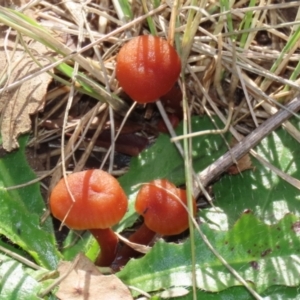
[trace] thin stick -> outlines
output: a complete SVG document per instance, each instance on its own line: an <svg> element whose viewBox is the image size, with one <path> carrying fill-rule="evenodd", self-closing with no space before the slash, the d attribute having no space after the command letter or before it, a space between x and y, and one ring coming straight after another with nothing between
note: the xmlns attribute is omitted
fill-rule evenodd
<svg viewBox="0 0 300 300"><path fill-rule="evenodd" d="M247 153L254 147L264 138L270 133L281 125L295 113L300 110L300 95L294 99L285 107L289 110L282 109L268 119L241 141L237 144L229 151L201 172L198 176L203 185L203 186L207 186L210 182L221 174L233 164L232 157L233 157L237 160L243 156ZM200 189L196 186L194 190L194 195L199 195Z"/></svg>
<svg viewBox="0 0 300 300"><path fill-rule="evenodd" d="M47 271L47 270L36 264L20 255L1 246L0 247L0 251L4 252L6 254L12 258L31 268L38 270L43 270Z"/></svg>
<svg viewBox="0 0 300 300"><path fill-rule="evenodd" d="M163 119L172 139L172 140L176 139L176 133L161 102L160 100L157 100L156 103L158 109ZM194 182L197 187L203 194L211 205L214 206L212 202L212 200L209 194L206 190L202 183L198 178L196 173L193 169L193 174ZM184 156L184 152L182 147L180 143L176 141L174 141L174 142L179 153L183 158ZM196 197L195 193L194 196Z"/></svg>

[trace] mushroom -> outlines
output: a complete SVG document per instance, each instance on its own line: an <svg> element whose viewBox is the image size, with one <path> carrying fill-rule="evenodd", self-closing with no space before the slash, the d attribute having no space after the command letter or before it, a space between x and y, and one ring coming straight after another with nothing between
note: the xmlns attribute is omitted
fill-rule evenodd
<svg viewBox="0 0 300 300"><path fill-rule="evenodd" d="M116 63L116 77L124 91L134 100L139 103L155 102L159 97L164 95L172 88L179 76L181 69L181 61L175 49L165 40L159 37L148 35L142 35L132 39L122 47L117 56Z"/></svg>
<svg viewBox="0 0 300 300"><path fill-rule="evenodd" d="M172 183L165 179L158 179L143 185L139 192L138 192L135 204L135 210L144 217L144 222L138 230L129 237L130 242L147 245L151 242L156 234L164 235L167 236L179 234L189 228L189 216L187 210L187 198L185 190L178 188ZM130 247L126 245L118 253L115 260L112 265L113 270L118 270L121 266L125 265L130 258L136 256L137 252ZM196 211L196 202L193 198L193 210L192 214L195 215Z"/></svg>
<svg viewBox="0 0 300 300"><path fill-rule="evenodd" d="M109 266L115 258L118 243L118 239L116 235L110 227L118 223L127 211L128 202L125 193L115 178L105 171L93 169L74 173L66 177L66 179L62 178L54 188L51 193L50 198L50 208L53 216L61 221L71 229L80 230L89 230L98 242L101 251L95 263L100 266Z"/></svg>
<svg viewBox="0 0 300 300"><path fill-rule="evenodd" d="M172 183L165 179L158 179L142 186L137 196L135 204L135 210L144 217L145 224L148 228L157 233L163 235L173 235L180 234L190 226L188 221L189 217L186 206L187 206L187 198L185 190L178 188ZM193 215L196 211L196 202L193 198Z"/></svg>

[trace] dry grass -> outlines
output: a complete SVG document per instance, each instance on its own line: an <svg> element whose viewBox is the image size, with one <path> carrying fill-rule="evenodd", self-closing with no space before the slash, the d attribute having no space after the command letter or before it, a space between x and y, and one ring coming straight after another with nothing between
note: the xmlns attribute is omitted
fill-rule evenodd
<svg viewBox="0 0 300 300"><path fill-rule="evenodd" d="M37 149L44 149L46 144L47 151L39 151L42 163L47 165L48 172L52 167L51 158L61 155L67 170L75 172L86 167L89 157L95 156L96 151L107 151L94 146L104 126L112 128L120 125L120 116L128 118L133 133L139 132L143 122L155 123L154 107L136 108L132 112L144 113L147 119L128 116L128 109L131 104L120 90L114 72L116 54L123 43L134 36L153 32L174 42L185 70L180 85L188 105L189 115L217 114L226 124L225 130L235 130L241 134L246 135L263 122L279 108L295 97L299 89L297 81L299 67L297 11L298 5L296 1L286 3L245 1L237 1L230 7L229 1L203 1L188 3L175 2L173 6L158 3L155 9L152 2L144 2L142 7L136 2L126 2L122 8L117 1L101 3L89 3L83 4L67 2L63 4L51 4L46 1L41 1L22 11L32 16L43 26L50 30L51 37L47 37L46 41L56 52L63 55L60 61L65 61L72 67L68 72L64 70L53 70L58 81L49 88L44 111L35 118L34 136L30 144ZM87 93L82 88L85 83L89 84L96 92L101 103L87 100ZM108 163L100 158L99 164L120 174L120 169L113 168L113 156ZM38 36L43 34L30 25L25 25ZM156 129L149 126L152 130L145 131L147 135L156 135ZM55 171L54 182L61 176L60 168ZM299 140L299 132L292 133ZM65 147L59 147L60 139ZM69 58L75 59L70 65ZM73 82L67 79L73 76ZM172 112L172 107L165 108ZM112 142L111 147L116 148ZM93 135L89 134L94 129Z"/></svg>
<svg viewBox="0 0 300 300"><path fill-rule="evenodd" d="M212 1L201 1L199 7L205 7L205 10L192 5L179 4L178 13L174 12L173 16L178 14L178 20L172 18L172 9L166 5L160 6L157 13L151 16L151 23L145 20L142 8L137 4L132 6L133 20L124 26L124 14L111 3L70 7L62 5L51 5L43 0L39 5L33 7L41 24L55 31L56 38L66 38L61 43L68 43L69 52L76 51L83 53L84 61L77 60L79 70L91 70L86 64L90 64L94 69L92 74L86 73L90 76L95 77L107 93L104 101L113 93L119 94L120 90L114 76L115 57L121 45L133 36L141 34L149 34L149 23L154 25L158 35L171 39L175 36L176 47L182 58L185 74L183 82L191 115L198 114L219 114L225 121L232 114L231 122L239 132L245 135L268 118L273 110L292 99L298 91L297 77L293 73L297 72L297 63L299 59L297 40L290 42L297 34L297 2L275 4L271 1L262 6L247 7L249 1L240 1L234 4L230 12L225 11L227 3L221 8ZM61 127L65 103L69 100L69 110L76 109L86 99L76 92L76 87L55 86L48 92L46 109L38 121L37 135L32 143L39 145L50 139L54 140L61 135L58 130L46 131L41 125L48 121L48 126ZM85 102L85 106L72 122L68 121L65 127L66 132L72 132L72 139L77 140L79 135L84 140L84 129L95 127L107 109L106 105L93 104ZM117 113L124 116L126 108L131 104L127 105L112 104ZM87 52L91 42L95 42L94 51ZM247 14L250 14L250 24L245 25ZM65 157L75 150L73 145L72 150L66 150ZM85 167L82 161L76 170ZM151 4L147 3L149 12L153 8ZM92 116L101 116L91 122ZM110 116L112 122L112 112Z"/></svg>

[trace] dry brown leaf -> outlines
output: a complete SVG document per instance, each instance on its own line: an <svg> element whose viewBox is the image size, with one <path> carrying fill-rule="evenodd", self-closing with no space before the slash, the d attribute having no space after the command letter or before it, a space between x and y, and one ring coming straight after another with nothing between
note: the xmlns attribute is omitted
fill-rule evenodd
<svg viewBox="0 0 300 300"><path fill-rule="evenodd" d="M244 155L242 158L237 161L237 164L235 164L228 168L227 171L230 175L235 175L240 173L244 171L249 169L253 169L254 168L252 164L251 159L249 154Z"/></svg>
<svg viewBox="0 0 300 300"><path fill-rule="evenodd" d="M134 250L141 253L145 254L149 252L149 251L153 248L145 245L134 243L129 240L121 235L117 233L116 234L120 241L121 241L128 246Z"/></svg>
<svg viewBox="0 0 300 300"><path fill-rule="evenodd" d="M79 26L84 23L83 12L84 14L84 7L81 3L77 3L72 1L65 1L67 2L63 2L63 4L66 9L71 16L75 23Z"/></svg>
<svg viewBox="0 0 300 300"><path fill-rule="evenodd" d="M237 160L236 164L234 164L227 169L227 172L231 175L235 175L240 173L244 171L249 169L253 169L255 167L253 167L249 153L248 153L242 157L238 160ZM235 146L237 143L237 142L234 138L230 144L231 146Z"/></svg>
<svg viewBox="0 0 300 300"><path fill-rule="evenodd" d="M95 265L87 258L83 254L79 254L79 258L78 261L71 272L67 275L59 285L59 289L55 296L62 300L77 300L81 299L88 300L101 299L106 300L132 300L133 298L127 287L114 275L103 275ZM61 262L58 269L61 275L69 271L72 262Z"/></svg>
<svg viewBox="0 0 300 300"><path fill-rule="evenodd" d="M18 147L17 137L23 133L29 132L31 128L31 123L30 116L43 108L45 96L48 85L51 80L51 76L46 73L43 73L25 82L12 90L3 92L0 96L0 111L2 115L1 132L3 143L3 149L10 151ZM1 87L7 86L27 76L36 72L40 69L28 54L24 51L24 47L20 44L16 44L16 35L12 31L6 40L7 28L0 25L0 77ZM51 54L47 48L41 44L35 41L31 42L26 39L29 48L37 61L42 65L50 64L45 58Z"/></svg>

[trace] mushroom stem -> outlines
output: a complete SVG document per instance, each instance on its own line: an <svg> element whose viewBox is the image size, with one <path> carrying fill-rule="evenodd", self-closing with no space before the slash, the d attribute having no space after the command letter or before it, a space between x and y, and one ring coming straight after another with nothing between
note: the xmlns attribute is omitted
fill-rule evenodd
<svg viewBox="0 0 300 300"><path fill-rule="evenodd" d="M110 266L114 260L116 256L118 243L118 238L114 232L111 228L108 228L104 229L90 229L91 234L92 234L99 244L100 248L100 252L101 251L96 260L95 263L98 266L107 267L105 266Z"/></svg>
<svg viewBox="0 0 300 300"><path fill-rule="evenodd" d="M129 258L137 257L140 253L129 246L128 245L124 245L117 253L116 257L111 266L111 268L115 271L119 271L121 267L122 267L131 259ZM143 245L149 245L153 239L155 237L156 233L150 229L143 223L138 230L137 230L130 236L128 240L133 243L135 243Z"/></svg>

